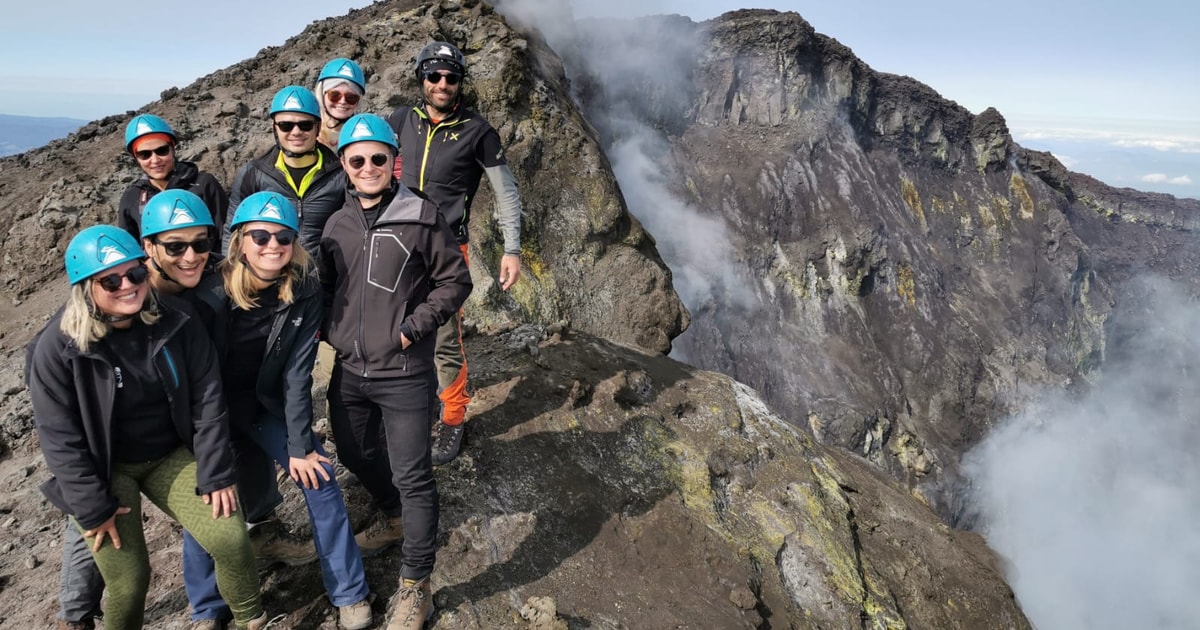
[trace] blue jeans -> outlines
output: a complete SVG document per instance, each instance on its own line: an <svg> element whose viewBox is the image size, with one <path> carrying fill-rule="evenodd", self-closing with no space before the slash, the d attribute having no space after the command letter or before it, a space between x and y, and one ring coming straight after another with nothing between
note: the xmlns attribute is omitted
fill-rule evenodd
<svg viewBox="0 0 1200 630"><path fill-rule="evenodd" d="M319 555L324 585L333 606L347 606L366 599L369 591L360 552L357 546L334 470L326 463L324 468L331 478L329 482L322 482L318 488L308 489L297 483L303 493L313 530L315 547ZM192 620L229 618L216 588L214 566L211 558L192 538L184 536L184 583L193 609ZM281 418L266 416L262 422L246 431L255 444L286 469L288 464L286 425ZM312 448L321 455L327 455L314 434Z"/></svg>

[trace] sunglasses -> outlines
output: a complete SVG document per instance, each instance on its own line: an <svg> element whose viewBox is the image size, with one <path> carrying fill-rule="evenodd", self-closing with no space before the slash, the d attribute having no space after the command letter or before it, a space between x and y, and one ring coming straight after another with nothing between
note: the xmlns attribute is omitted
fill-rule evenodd
<svg viewBox="0 0 1200 630"><path fill-rule="evenodd" d="M347 164L353 169L357 170L362 168L366 165L367 158L360 155L355 155L347 158ZM369 157L372 164L377 167L381 167L386 164L390 156L384 153L375 153Z"/></svg>
<svg viewBox="0 0 1200 630"><path fill-rule="evenodd" d="M143 161L149 160L152 155L162 156L164 157L170 154L172 148L170 144L166 144L151 150L139 150L134 153L137 159Z"/></svg>
<svg viewBox="0 0 1200 630"><path fill-rule="evenodd" d="M276 232L260 229L249 230L245 231L245 235L249 237L256 246L266 246L273 237L280 246L288 246L292 244L297 236L297 232L289 228L285 228Z"/></svg>
<svg viewBox="0 0 1200 630"><path fill-rule="evenodd" d="M279 121L274 124L281 131L285 133L290 133L295 127L299 127L300 131L305 132L311 132L314 128L317 121L310 120L301 122L287 121Z"/></svg>
<svg viewBox="0 0 1200 630"><path fill-rule="evenodd" d="M445 79L448 85L457 85L461 79L460 75L454 73L432 72L426 72L423 76L424 80L432 84L436 84L440 83L442 79Z"/></svg>
<svg viewBox="0 0 1200 630"><path fill-rule="evenodd" d="M95 279L102 289L109 293L114 293L119 291L123 284L123 280L127 278L131 284L136 286L144 283L147 279L149 275L148 269L143 265L139 265L130 269L124 274L109 274Z"/></svg>
<svg viewBox="0 0 1200 630"><path fill-rule="evenodd" d="M210 252L212 247L212 243L211 239L206 237L191 241L164 241L154 240L155 244L162 246L169 257L177 257L183 255L189 247L197 254L204 254Z"/></svg>
<svg viewBox="0 0 1200 630"><path fill-rule="evenodd" d="M337 104L344 99L347 104L352 106L357 104L361 97L357 93L351 92L343 92L336 90L328 90L325 93L331 103Z"/></svg>

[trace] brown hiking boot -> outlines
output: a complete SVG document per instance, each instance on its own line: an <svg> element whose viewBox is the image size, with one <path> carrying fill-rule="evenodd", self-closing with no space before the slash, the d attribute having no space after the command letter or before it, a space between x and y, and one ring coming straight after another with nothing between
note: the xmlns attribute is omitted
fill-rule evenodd
<svg viewBox="0 0 1200 630"><path fill-rule="evenodd" d="M392 614L385 630L421 630L434 611L429 578L427 577L418 582L406 585L407 580L401 579L400 583L401 589L397 591Z"/></svg>
<svg viewBox="0 0 1200 630"><path fill-rule="evenodd" d="M402 516L388 517L380 513L372 524L361 532L355 535L355 540L360 550L361 555L365 557L373 556L389 547L402 541L404 537L404 529Z"/></svg>
<svg viewBox="0 0 1200 630"><path fill-rule="evenodd" d="M292 535L277 521L271 521L253 528L250 532L250 540L260 566L270 566L276 564L283 564L289 566L298 566L314 562L319 558L313 540L301 540Z"/></svg>
<svg viewBox="0 0 1200 630"><path fill-rule="evenodd" d="M227 624L223 621L212 619L204 619L195 621L189 626L189 630L224 630Z"/></svg>
<svg viewBox="0 0 1200 630"><path fill-rule="evenodd" d="M354 604L338 607L339 615L339 625L345 630L363 630L371 626L373 620L371 607L369 599L364 599Z"/></svg>
<svg viewBox="0 0 1200 630"><path fill-rule="evenodd" d="M89 618L84 620L72 622L60 619L58 621L57 630L95 630L95 624L94 620Z"/></svg>

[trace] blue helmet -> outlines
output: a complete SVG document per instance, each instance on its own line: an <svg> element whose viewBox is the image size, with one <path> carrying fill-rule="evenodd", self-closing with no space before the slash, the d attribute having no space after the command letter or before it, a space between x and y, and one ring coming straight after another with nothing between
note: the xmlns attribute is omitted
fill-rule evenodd
<svg viewBox="0 0 1200 630"><path fill-rule="evenodd" d="M353 83L357 85L359 89L365 92L365 77L359 65L355 62L346 58L336 58L326 63L323 67L317 79L318 83L326 79L342 79Z"/></svg>
<svg viewBox="0 0 1200 630"><path fill-rule="evenodd" d="M157 234L183 228L198 227L215 227L210 212L203 200L192 192L180 189L170 189L156 194L148 201L141 215L141 238L148 238Z"/></svg>
<svg viewBox="0 0 1200 630"><path fill-rule="evenodd" d="M128 123L125 133L125 142L127 151L132 151L132 145L134 141L143 136L155 133L163 133L169 136L173 144L176 139L176 135L168 123L158 116L151 114L141 114L136 116Z"/></svg>
<svg viewBox="0 0 1200 630"><path fill-rule="evenodd" d="M279 90L272 99L268 117L273 118L277 113L291 112L304 113L320 119L320 107L315 97L308 89L298 86L292 85Z"/></svg>
<svg viewBox="0 0 1200 630"><path fill-rule="evenodd" d="M70 284L74 285L98 273L132 260L139 260L146 257L144 252L132 235L120 228L109 225L94 225L81 231L71 240L66 249L64 261Z"/></svg>
<svg viewBox="0 0 1200 630"><path fill-rule="evenodd" d="M365 141L374 141L389 145L395 154L399 148L395 133L388 122L376 114L364 113L353 116L343 125L338 138L338 150L339 156L349 144Z"/></svg>
<svg viewBox="0 0 1200 630"><path fill-rule="evenodd" d="M262 191L247 196L238 206L235 211L230 225L231 229L245 223L260 221L278 224L299 231L298 213L294 203L277 193Z"/></svg>

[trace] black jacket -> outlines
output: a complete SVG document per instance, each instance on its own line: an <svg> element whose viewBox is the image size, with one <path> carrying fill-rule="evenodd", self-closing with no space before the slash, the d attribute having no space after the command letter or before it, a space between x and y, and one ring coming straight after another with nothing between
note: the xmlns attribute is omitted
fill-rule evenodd
<svg viewBox="0 0 1200 630"><path fill-rule="evenodd" d="M472 290L468 267L445 221L438 212L436 205L400 185L383 199L384 207L374 225L368 229L359 199L347 194L345 205L327 222L319 250L320 276L326 303L325 337L335 350L339 364L360 376L380 378L414 375L432 369L437 329L457 312ZM399 347L402 328L412 343L405 351Z"/></svg>
<svg viewBox="0 0 1200 630"><path fill-rule="evenodd" d="M293 304L279 304L275 314L258 374L256 389L257 398L268 412L285 420L287 427L289 457L303 458L312 448L312 374L317 352L318 335L322 318L323 299L319 282L313 273L296 289ZM212 316L210 329L220 362L223 366L226 361L232 309L237 308L225 292L221 273L204 278L193 295ZM248 419L233 418L233 422L244 422Z"/></svg>
<svg viewBox="0 0 1200 630"><path fill-rule="evenodd" d="M209 209L216 227L212 232L214 237L221 237L221 227L224 223L229 200L225 190L213 175L199 170L194 163L178 160L168 180L167 189L180 189L187 190L197 195ZM125 190L119 202L118 217L119 227L130 233L140 244L141 240L140 228L141 216L147 202L160 191L151 183L148 177L144 175Z"/></svg>
<svg viewBox="0 0 1200 630"><path fill-rule="evenodd" d="M305 190L303 197L298 196L283 172L275 167L281 151L276 147L239 169L230 190L229 209L222 237L223 253L227 253L230 231L228 225L241 201L253 193L265 191L278 193L295 203L299 214L301 243L310 254L315 253L325 224L329 217L343 205L347 181L338 157L330 149L318 143L317 148L320 153L321 167Z"/></svg>
<svg viewBox="0 0 1200 630"><path fill-rule="evenodd" d="M116 392L116 381L112 364L97 351L82 352L59 328L61 311L45 326L27 363L27 377L41 449L53 477L40 487L54 506L74 516L86 530L101 525L114 514L119 504L108 488L112 470L113 408ZM236 473L218 363L210 340L202 325L192 317L189 305L170 296L159 295L161 318L152 328L150 352L169 401L172 421L184 446L195 454L197 461L197 494L204 494L235 485Z"/></svg>
<svg viewBox="0 0 1200 630"><path fill-rule="evenodd" d="M460 106L451 117L434 124L421 106L396 109L387 120L397 134L400 147L401 182L412 189L421 191L436 203L459 243L463 244L469 241L468 228L471 205L486 169L507 166L498 133L483 117L473 110ZM515 209L519 221L519 202ZM502 207L501 213L514 211Z"/></svg>

